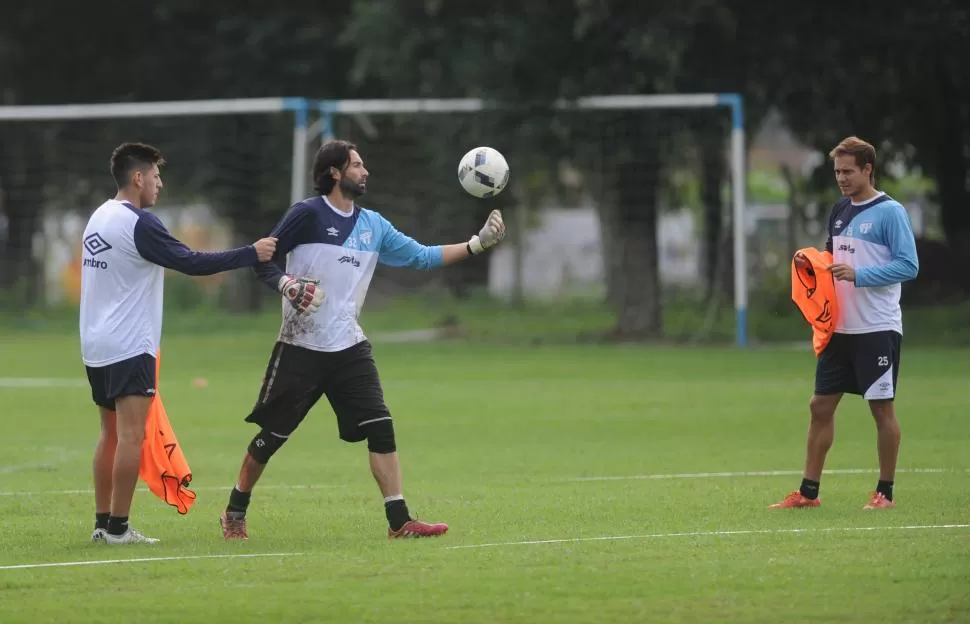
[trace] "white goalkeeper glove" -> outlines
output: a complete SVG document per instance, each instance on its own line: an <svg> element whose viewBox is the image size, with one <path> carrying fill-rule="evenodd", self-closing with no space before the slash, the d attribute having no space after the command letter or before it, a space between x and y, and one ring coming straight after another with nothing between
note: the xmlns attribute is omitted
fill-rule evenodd
<svg viewBox="0 0 970 624"><path fill-rule="evenodd" d="M319 309L324 299L324 292L319 286L319 280L284 275L280 280L278 286L279 290L283 296L294 307L298 314L313 313Z"/></svg>
<svg viewBox="0 0 970 624"><path fill-rule="evenodd" d="M496 209L491 212L485 224L478 234L471 237L467 244L467 248L470 254L476 255L496 245L504 239L506 231L505 225L500 211Z"/></svg>

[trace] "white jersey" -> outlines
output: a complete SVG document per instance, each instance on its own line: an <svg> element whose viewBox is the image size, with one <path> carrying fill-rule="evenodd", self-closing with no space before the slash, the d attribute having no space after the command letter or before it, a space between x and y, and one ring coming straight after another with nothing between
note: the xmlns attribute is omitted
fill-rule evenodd
<svg viewBox="0 0 970 624"><path fill-rule="evenodd" d="M320 308L313 314L298 314L285 298L282 304L282 321L279 337L281 342L319 351L331 352L344 350L366 339L358 320L370 283L378 263L401 267L405 266L427 270L442 265L442 251L440 246L425 246L396 230L389 221L376 212L355 206L351 215L339 211L324 197L317 196L297 203L286 214L270 235L278 238L273 262L257 265L256 272L267 285L276 290L283 274L279 265L285 257L285 274L319 280L325 298Z"/></svg>
<svg viewBox="0 0 970 624"><path fill-rule="evenodd" d="M80 305L80 331L82 360L86 366L101 367L143 354L157 355L161 338L163 301L164 267L192 275L206 275L257 264L255 248L248 246L225 252L211 253L193 252L171 235L155 215L118 200L108 200L91 215L83 234Z"/></svg>
<svg viewBox="0 0 970 624"><path fill-rule="evenodd" d="M903 206L882 192L874 198L861 204L856 204L845 198L833 207L829 223L829 238L827 249L833 254L834 262L848 264L856 270L855 282L836 280L835 285L840 312L835 332L850 334L869 333L888 330L903 333L902 315L900 306L901 284L916 277L919 267L914 236L908 216Z"/></svg>

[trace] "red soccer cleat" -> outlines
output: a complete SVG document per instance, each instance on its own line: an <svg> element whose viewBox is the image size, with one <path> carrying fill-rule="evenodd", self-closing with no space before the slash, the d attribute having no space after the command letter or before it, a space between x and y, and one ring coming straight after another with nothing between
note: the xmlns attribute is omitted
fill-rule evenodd
<svg viewBox="0 0 970 624"><path fill-rule="evenodd" d="M220 525L222 529L225 541L236 540L248 540L248 532L245 517L239 518L230 518L225 510L220 517Z"/></svg>
<svg viewBox="0 0 970 624"><path fill-rule="evenodd" d="M863 510L882 509L890 509L896 506L894 502L890 500L883 494L879 492L872 492L870 502L864 506Z"/></svg>
<svg viewBox="0 0 970 624"><path fill-rule="evenodd" d="M449 528L447 524L441 523L434 523L434 524L412 519L403 525L399 530L395 531L389 528L388 531L388 539L404 538L436 537L443 535Z"/></svg>
<svg viewBox="0 0 970 624"><path fill-rule="evenodd" d="M819 507L821 502L819 498L811 499L804 497L797 489L789 494L780 502L769 506L768 509L781 509L804 508Z"/></svg>

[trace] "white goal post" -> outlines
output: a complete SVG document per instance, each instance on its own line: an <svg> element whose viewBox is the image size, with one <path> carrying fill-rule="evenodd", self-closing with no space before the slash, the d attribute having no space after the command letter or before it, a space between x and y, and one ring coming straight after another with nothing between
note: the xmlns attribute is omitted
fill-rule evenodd
<svg viewBox="0 0 970 624"><path fill-rule="evenodd" d="M436 113L472 113L489 109L489 104L481 99L380 99L358 100L314 100L290 97L147 102L9 106L0 106L0 122L62 120L255 114L260 113L293 113L293 124L290 199L292 204L305 197L307 180L307 144L319 134L330 137L334 115L348 115L363 119L366 115ZM620 110L726 108L730 111L732 123L730 157L732 193L734 280L734 302L736 322L735 343L746 347L748 340L747 324L748 294L746 260L746 175L743 100L739 94L714 94L607 95L583 97L573 101L556 101L556 108L584 110ZM311 110L319 114L319 118L311 127L309 120Z"/></svg>

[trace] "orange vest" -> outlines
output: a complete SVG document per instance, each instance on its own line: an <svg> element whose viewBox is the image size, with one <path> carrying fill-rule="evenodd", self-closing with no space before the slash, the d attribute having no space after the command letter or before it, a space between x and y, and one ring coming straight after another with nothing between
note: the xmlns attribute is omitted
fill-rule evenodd
<svg viewBox="0 0 970 624"><path fill-rule="evenodd" d="M827 269L834 261L831 253L813 248L803 248L794 255L803 254L808 260L810 265L803 268L797 267L793 256L791 268L792 298L813 331L813 348L817 357L825 349L835 329L839 314L838 304L833 276Z"/></svg>
<svg viewBox="0 0 970 624"><path fill-rule="evenodd" d="M179 514L187 514L197 495L188 488L192 479L192 473L170 423L157 386L156 393L152 399L146 424L146 436L142 449L139 477L144 481L152 492L164 502L176 508ZM160 352L156 359L156 387L160 377Z"/></svg>

